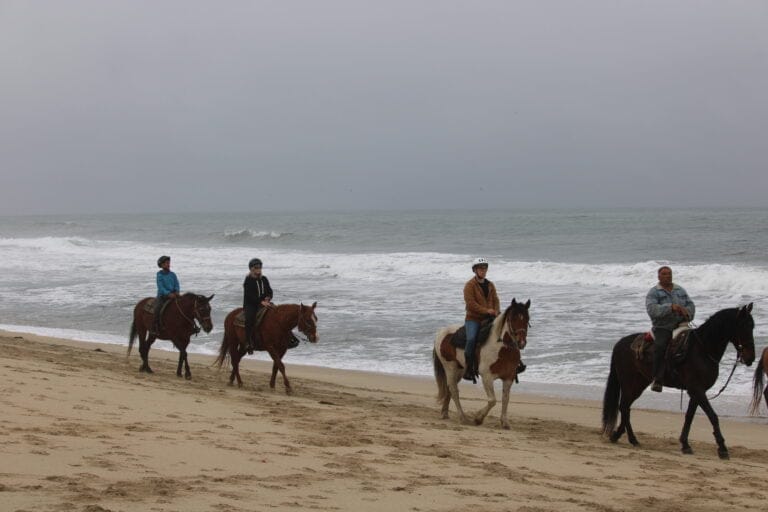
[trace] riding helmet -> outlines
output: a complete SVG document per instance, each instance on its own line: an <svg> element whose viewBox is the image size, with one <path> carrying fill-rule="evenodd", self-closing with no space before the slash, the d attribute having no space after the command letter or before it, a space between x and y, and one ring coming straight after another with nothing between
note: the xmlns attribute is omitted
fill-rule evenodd
<svg viewBox="0 0 768 512"><path fill-rule="evenodd" d="M168 257L170 256L164 255L157 260L157 265L158 267L162 267L162 266L165 261L168 261L172 258Z"/></svg>
<svg viewBox="0 0 768 512"><path fill-rule="evenodd" d="M251 269L255 267L262 267L262 261L258 258L254 258L250 260L248 264L248 268Z"/></svg>
<svg viewBox="0 0 768 512"><path fill-rule="evenodd" d="M472 268L473 272L478 266L483 266L487 267L488 266L488 262L486 258L482 257L478 257L473 261Z"/></svg>

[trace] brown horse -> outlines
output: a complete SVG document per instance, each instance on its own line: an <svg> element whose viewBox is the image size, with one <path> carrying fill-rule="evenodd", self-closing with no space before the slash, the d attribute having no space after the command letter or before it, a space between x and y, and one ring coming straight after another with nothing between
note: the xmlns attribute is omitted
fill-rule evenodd
<svg viewBox="0 0 768 512"><path fill-rule="evenodd" d="M510 429L507 413L511 385L515 380L521 357L520 350L526 347L530 300L523 304L513 299L510 305L502 314L497 316L486 338L482 340L478 338L477 357L479 371L488 400L486 406L474 415L473 424L480 425L496 402L493 382L497 379L502 379L502 408L500 421L503 429ZM434 372L438 389L438 401L442 404L441 417L447 420L450 401L453 398L462 423L466 424L470 423L460 404L458 384L463 377L465 361L464 350L453 346L450 341L461 325L454 325L439 330L436 335L433 356Z"/></svg>
<svg viewBox="0 0 768 512"><path fill-rule="evenodd" d="M154 324L154 313L146 311L145 304L154 298L145 298L139 301L134 310L134 318L131 325L128 349L129 356L137 334L139 339L139 350L142 361L140 372L153 373L148 362L149 349L156 339L170 340L179 351L179 358L177 370L177 376L181 377L182 364L185 368L185 379L191 379L191 374L187 358L187 349L192 334L197 334L200 330L197 326L195 320L199 321L204 331L208 334L212 329L210 302L215 295L208 297L191 293L187 293L178 298L171 300L162 313L162 325L160 331L157 335L149 332Z"/></svg>
<svg viewBox="0 0 768 512"><path fill-rule="evenodd" d="M291 394L292 390L285 373L285 369L282 359L289 347L292 337L291 330L296 327L305 335L310 342L314 343L318 341L317 326L317 317L314 312L317 302L308 307L302 304L283 304L267 310L258 328L261 341L261 345L255 349L268 352L273 361L270 388L275 389L276 375L279 370L282 375L285 388L287 394ZM233 366L228 385L232 386L236 378L238 387L242 387L242 381L239 371L239 363L246 352L244 327L235 324L235 319L243 308L237 308L229 313L225 319L224 326L224 335L218 356L214 364L221 367L228 358Z"/></svg>
<svg viewBox="0 0 768 512"><path fill-rule="evenodd" d="M719 420L705 393L717 380L720 362L729 342L735 346L739 359L749 367L755 359L753 332L754 321L751 315L752 307L751 303L746 306L718 311L698 328L690 331L688 349L685 359L672 369L668 367L664 377L664 386L672 387L687 391L689 402L682 431L679 438L682 452L686 454L693 453L688 441L689 431L697 408L701 407L711 423L720 458L725 459L730 457L719 426ZM631 346L633 342L642 332L624 337L615 344L612 355L609 375L603 401L603 433L616 443L626 430L631 445L639 444L630 424L630 406L642 393L650 383L652 370L651 354L646 353L640 360ZM614 430L619 411L622 417L619 427Z"/></svg>
<svg viewBox="0 0 768 512"><path fill-rule="evenodd" d="M761 357L754 374L753 397L750 409L750 413L753 415L757 414L759 409L761 395L765 397L766 406L768 406L768 386L767 384L763 390L763 374L768 375L768 346L763 351Z"/></svg>

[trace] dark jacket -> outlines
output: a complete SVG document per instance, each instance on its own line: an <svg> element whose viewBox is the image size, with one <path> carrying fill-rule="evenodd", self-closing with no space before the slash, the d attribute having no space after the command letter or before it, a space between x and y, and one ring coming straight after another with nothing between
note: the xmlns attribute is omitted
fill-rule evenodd
<svg viewBox="0 0 768 512"><path fill-rule="evenodd" d="M244 308L250 307L258 309L261 307L261 302L265 299L271 300L273 296L273 291L266 276L262 276L259 278L254 278L248 273L243 284L244 289L243 304Z"/></svg>

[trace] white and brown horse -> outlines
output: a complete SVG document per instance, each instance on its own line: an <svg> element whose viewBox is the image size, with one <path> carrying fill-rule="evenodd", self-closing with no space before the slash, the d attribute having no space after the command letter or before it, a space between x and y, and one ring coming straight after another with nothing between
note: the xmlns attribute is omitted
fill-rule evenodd
<svg viewBox="0 0 768 512"><path fill-rule="evenodd" d="M496 398L493 384L496 379L502 379L502 409L500 421L504 429L510 429L507 413L510 389L517 375L517 369L521 359L520 350L524 348L527 342L527 331L529 324L529 315L530 299L524 304L513 299L509 307L500 315L496 317L486 339L477 339L477 357L479 373L488 399L487 405L475 414L472 422L467 418L460 403L458 385L464 373L465 362L464 349L453 347L451 340L461 325L455 325L440 329L437 333L433 353L434 372L438 388L438 400L442 405L441 417L447 420L450 401L453 398L462 423L480 425L496 403Z"/></svg>

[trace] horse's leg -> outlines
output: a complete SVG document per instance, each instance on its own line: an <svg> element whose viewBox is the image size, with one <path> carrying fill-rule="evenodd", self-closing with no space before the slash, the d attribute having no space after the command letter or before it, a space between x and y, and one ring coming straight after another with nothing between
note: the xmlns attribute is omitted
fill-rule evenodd
<svg viewBox="0 0 768 512"><path fill-rule="evenodd" d="M500 420L502 428L509 430L510 426L508 418L508 406L510 394L510 390L512 385L514 381L513 379L502 380L502 395L501 416Z"/></svg>
<svg viewBox="0 0 768 512"><path fill-rule="evenodd" d="M458 365L455 361L446 365L447 381L450 394L450 397L452 397L462 424L471 424L464 411L460 403L458 382L459 383L462 378L463 374L462 370L458 368ZM447 369L450 364L451 368Z"/></svg>
<svg viewBox="0 0 768 512"><path fill-rule="evenodd" d="M624 433L626 431L630 443L634 446L640 445L633 431L630 420L632 403L639 397L643 389L649 384L645 382L638 392L638 389L625 390L622 386L622 393L619 406L620 416L620 423L616 431L610 437L611 442L617 442Z"/></svg>
<svg viewBox="0 0 768 512"><path fill-rule="evenodd" d="M191 372L190 367L188 361L188 352L186 348L186 346L182 352L183 354L183 359L185 371L185 375L184 376L186 380L191 380Z"/></svg>
<svg viewBox="0 0 768 512"><path fill-rule="evenodd" d="M488 373L481 376L484 389L486 393L488 401L485 407L476 413L475 418L475 425L481 425L489 412L496 404L496 400L493 382L494 380L492 374Z"/></svg>
<svg viewBox="0 0 768 512"><path fill-rule="evenodd" d="M140 343L139 350L142 361L142 364L140 368L140 372L150 373L150 374L154 373L150 367L148 361L148 356L151 345L155 340L155 336L151 332L145 340L144 336L139 332L140 339Z"/></svg>
<svg viewBox="0 0 768 512"><path fill-rule="evenodd" d="M272 376L270 381L270 385L274 390L277 371L278 371L282 374L286 394L292 394L292 389L286 375L285 371L285 367L281 360L282 356L281 354L275 359L273 355L273 365Z"/></svg>
<svg viewBox="0 0 768 512"><path fill-rule="evenodd" d="M183 349L179 348L179 355L177 367L177 377L181 377L182 375L181 371L183 366L184 362L185 351Z"/></svg>
<svg viewBox="0 0 768 512"><path fill-rule="evenodd" d="M242 354L239 349L239 345L232 345L230 352L230 361L232 365L232 371L230 376L229 385L232 386L235 379L237 380L237 387L242 389L243 385L242 380L239 371L239 364L242 358Z"/></svg>
<svg viewBox="0 0 768 512"><path fill-rule="evenodd" d="M713 432L718 448L718 456L722 459L729 459L729 453L720 429L719 423L719 419L706 396L705 391L697 391L696 394L697 400L702 409L707 415L713 428Z"/></svg>
<svg viewBox="0 0 768 512"><path fill-rule="evenodd" d="M764 390L763 394L765 399L767 409L768 407L768 383L764 389Z"/></svg>
<svg viewBox="0 0 768 512"><path fill-rule="evenodd" d="M689 392L689 402L684 421L684 423L679 440L681 444L681 451L685 454L692 454L693 451L689 444L688 439L691 425L698 407L698 401L694 398L693 394Z"/></svg>

